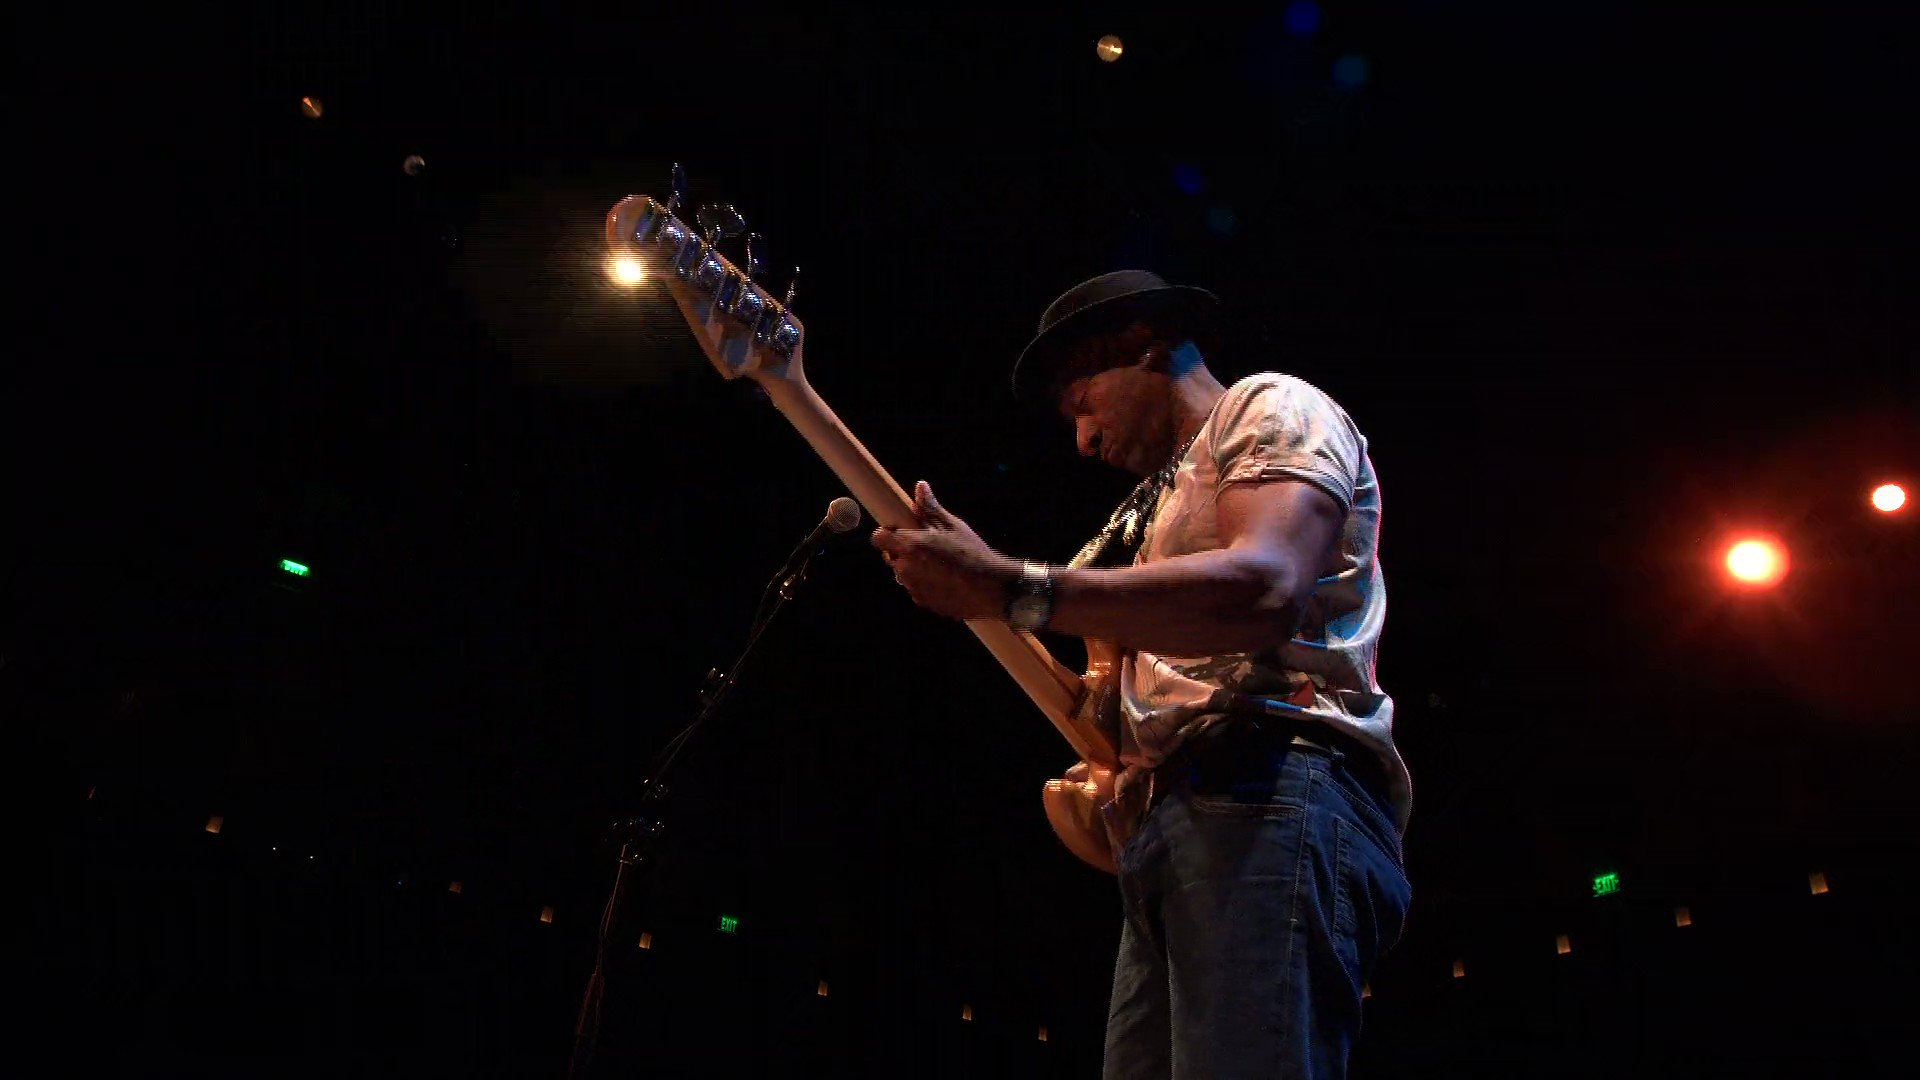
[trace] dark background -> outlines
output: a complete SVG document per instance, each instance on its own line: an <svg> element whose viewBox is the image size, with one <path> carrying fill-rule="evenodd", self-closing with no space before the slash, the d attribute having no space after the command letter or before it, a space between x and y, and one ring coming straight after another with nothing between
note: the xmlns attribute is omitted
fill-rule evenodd
<svg viewBox="0 0 1920 1080"><path fill-rule="evenodd" d="M18 824L51 869L26 876L33 1046L71 1075L563 1075L624 817L653 754L696 715L703 673L736 657L765 582L840 487L749 384L720 381L660 292L609 285L598 228L607 206L687 166L694 202L732 201L799 277L811 383L903 483L923 478L1002 551L1064 560L1131 483L1075 457L1065 425L1009 406L1005 374L1048 300L1090 274L1140 264L1223 296L1216 372L1291 371L1333 393L1368 435L1387 504L1382 553L1393 601L1379 664L1417 790L1407 855L1417 898L1403 942L1375 974L1355 1076L1877 1075L1897 1049L1915 971L1907 904L1919 698L1913 513L1876 515L1865 494L1886 479L1914 485L1912 38L1878 6L1732 5L1702 10L1438 2L1058 17L1025 11L468 10L426 16L324 4L253 16L42 11L15 26L16 311L8 430L17 477L0 682L36 800ZM677 769L671 833L616 920L596 1076L1095 1075L1119 912L1112 883L1066 856L1041 818L1036 791L1071 755L966 631L913 608L864 544L865 527L824 554ZM1793 573L1770 593L1733 590L1716 562L1739 529L1770 530L1793 549ZM1126 42L1117 64L1094 55L1103 33Z"/></svg>

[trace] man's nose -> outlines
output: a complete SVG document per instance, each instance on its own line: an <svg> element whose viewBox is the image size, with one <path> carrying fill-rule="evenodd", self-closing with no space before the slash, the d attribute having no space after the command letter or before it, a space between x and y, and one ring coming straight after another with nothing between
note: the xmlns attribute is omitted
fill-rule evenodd
<svg viewBox="0 0 1920 1080"><path fill-rule="evenodd" d="M1089 458L1098 454L1100 441L1100 434L1088 417L1076 418L1076 441L1079 452Z"/></svg>

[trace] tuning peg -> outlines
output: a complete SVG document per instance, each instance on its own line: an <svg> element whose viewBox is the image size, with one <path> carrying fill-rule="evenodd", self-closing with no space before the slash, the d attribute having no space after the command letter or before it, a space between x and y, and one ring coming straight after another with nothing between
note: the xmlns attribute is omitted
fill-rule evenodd
<svg viewBox="0 0 1920 1080"><path fill-rule="evenodd" d="M685 172L681 164L677 162L672 165L671 178L671 191L667 205L667 210L669 214L675 213L685 200L687 188L687 180Z"/></svg>
<svg viewBox="0 0 1920 1080"><path fill-rule="evenodd" d="M696 213L696 221L709 245L716 245L721 241L741 233L745 227L744 217L730 204L704 204Z"/></svg>
<svg viewBox="0 0 1920 1080"><path fill-rule="evenodd" d="M749 232L746 237L746 270L749 276L757 280L762 274L764 270L764 256L761 250L765 243L759 233Z"/></svg>
<svg viewBox="0 0 1920 1080"><path fill-rule="evenodd" d="M791 309L797 286L797 281L800 271L800 267L796 266L787 288L783 302L783 307Z"/></svg>

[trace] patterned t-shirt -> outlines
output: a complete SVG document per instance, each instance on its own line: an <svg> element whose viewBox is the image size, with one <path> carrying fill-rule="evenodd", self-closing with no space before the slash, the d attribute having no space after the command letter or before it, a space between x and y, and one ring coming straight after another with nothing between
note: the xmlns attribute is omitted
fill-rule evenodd
<svg viewBox="0 0 1920 1080"><path fill-rule="evenodd" d="M1325 490L1346 514L1333 565L1323 568L1294 639L1275 650L1207 656L1168 656L1129 650L1121 658L1119 706L1123 789L1192 736L1228 716L1281 714L1307 717L1331 725L1374 749L1382 759L1398 824L1404 831L1411 808L1411 779L1392 739L1393 703L1375 679L1376 652L1386 609L1385 583L1377 556L1381 511L1380 493L1363 435L1342 408L1325 393L1296 377L1272 373L1249 376L1226 390L1191 445L1149 520L1135 563L1223 548L1216 497L1226 485L1288 479L1304 480Z"/></svg>

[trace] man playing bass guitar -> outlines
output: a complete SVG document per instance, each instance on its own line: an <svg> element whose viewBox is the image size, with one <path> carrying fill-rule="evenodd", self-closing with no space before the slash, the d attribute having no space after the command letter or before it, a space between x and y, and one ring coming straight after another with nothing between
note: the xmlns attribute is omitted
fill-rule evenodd
<svg viewBox="0 0 1920 1080"><path fill-rule="evenodd" d="M1101 531L1069 564L1053 566L997 553L919 483L914 488L915 527L875 530L873 542L917 605L955 619L1004 619L1018 630L1046 630L1110 642L1119 650L1109 708L1122 766L1104 814L1121 888L1123 919L1106 1035L1105 1078L1343 1077L1361 1021L1362 988L1374 964L1399 938L1411 896L1400 847L1411 806L1410 778L1392 739L1393 704L1374 677L1387 596L1377 552L1382 501L1365 439L1345 411L1321 390L1287 374L1259 373L1225 387L1207 367L1194 340L1217 306L1211 293L1126 269L1075 285L1051 304L1014 368L1015 393L1050 402L1073 427L1079 453L1144 478Z"/></svg>

